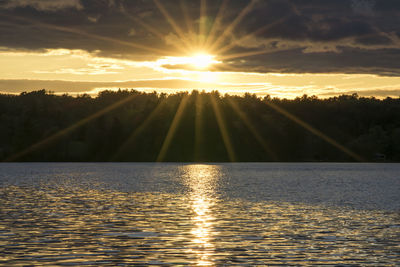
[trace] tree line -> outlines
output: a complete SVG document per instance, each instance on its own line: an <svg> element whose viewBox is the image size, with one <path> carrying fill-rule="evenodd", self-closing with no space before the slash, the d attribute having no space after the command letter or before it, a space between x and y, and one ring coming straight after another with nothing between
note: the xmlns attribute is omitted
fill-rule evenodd
<svg viewBox="0 0 400 267"><path fill-rule="evenodd" d="M400 161L400 98L391 98L381 99L360 97L356 94L333 97L325 99L305 95L292 100L267 97L262 98L248 93L242 96L222 95L216 91L209 93L195 91L172 94L146 93L133 90L102 91L95 98L85 94L76 96L54 94L45 90L40 90L16 95L0 94L0 161L7 161L161 161L184 162L271 161L294 162L314 161Z"/></svg>

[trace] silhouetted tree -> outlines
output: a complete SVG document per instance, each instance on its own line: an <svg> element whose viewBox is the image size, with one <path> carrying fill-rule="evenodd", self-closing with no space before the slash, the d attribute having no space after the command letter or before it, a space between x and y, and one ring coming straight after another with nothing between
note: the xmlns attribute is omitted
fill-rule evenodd
<svg viewBox="0 0 400 267"><path fill-rule="evenodd" d="M43 89L38 91L24 92L19 95L0 94L0 160L31 161L156 161L162 148L167 147L163 161L230 161L232 151L238 161L350 161L359 160L372 161L377 160L400 161L400 99L388 98L382 100L362 97L355 94L322 99L305 95L292 100L267 97L261 98L247 92L244 96L221 95L217 90L210 93L194 91L190 94L186 92L173 94L145 93L133 90L101 91L96 98L85 94L74 97L67 95L56 95ZM220 118L216 117L216 104Z"/></svg>

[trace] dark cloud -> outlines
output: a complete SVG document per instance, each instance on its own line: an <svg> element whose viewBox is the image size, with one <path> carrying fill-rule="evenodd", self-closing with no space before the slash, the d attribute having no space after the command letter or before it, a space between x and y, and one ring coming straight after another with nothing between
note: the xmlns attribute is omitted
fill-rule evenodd
<svg viewBox="0 0 400 267"><path fill-rule="evenodd" d="M243 53L241 57L231 59L223 68L241 71L280 72L313 72L376 73L382 75L399 75L400 27L400 0L375 1L371 0L280 0L206 1L207 14L200 15L200 0L54 0L3 0L0 5L0 48L36 50L56 48L79 49L99 52L101 56L135 59L148 59L182 53L185 44L192 43L194 47L201 38L196 37L202 22L205 34L212 32L214 37L211 44L219 39L218 47L230 46L223 52L224 56ZM266 55L248 56L250 52L266 50ZM164 9L160 10L154 2L159 2ZM216 24L216 18L222 9L222 15ZM167 20L168 16L174 19L173 24ZM235 27L229 27L233 21L237 23ZM179 25L180 31L176 29L175 25Z"/></svg>
<svg viewBox="0 0 400 267"><path fill-rule="evenodd" d="M396 97L394 98L400 97L400 88L398 89L392 89L388 90L384 89L361 90L357 91L348 91L345 93L349 95L351 94L355 94L355 93L362 97L374 97L381 98L392 97ZM330 92L318 94L321 96L335 96L343 94L343 91L330 91Z"/></svg>
<svg viewBox="0 0 400 267"><path fill-rule="evenodd" d="M324 52L326 53L302 53L301 49L297 49L283 50L278 52L252 56L245 59L239 59L233 60L228 64L220 65L221 70L232 71L232 70L239 71L245 69L251 72L280 72L289 73L293 72L302 73L375 73L387 76L400 76L400 49L388 49L383 52L380 50L368 50L356 48L341 48L343 52L339 53Z"/></svg>
<svg viewBox="0 0 400 267"><path fill-rule="evenodd" d="M37 10L44 11L55 11L63 9L82 9L82 4L81 6L80 0L9 0L4 2L1 6L1 7L7 9L12 9L20 7L31 7Z"/></svg>
<svg viewBox="0 0 400 267"><path fill-rule="evenodd" d="M372 16L375 14L374 9L376 2L375 0L351 0L352 7L353 11L357 14L360 14L366 16Z"/></svg>
<svg viewBox="0 0 400 267"><path fill-rule="evenodd" d="M393 43L393 41L390 37L380 34L372 34L374 35L360 37L355 39L356 43L359 43L365 45L389 45Z"/></svg>

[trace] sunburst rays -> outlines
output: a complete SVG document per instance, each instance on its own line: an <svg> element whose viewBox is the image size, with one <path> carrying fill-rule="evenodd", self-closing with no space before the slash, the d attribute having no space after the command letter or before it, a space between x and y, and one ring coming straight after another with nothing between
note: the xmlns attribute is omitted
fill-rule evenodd
<svg viewBox="0 0 400 267"><path fill-rule="evenodd" d="M203 154L202 145L204 141L204 130L203 125L204 121L204 98L203 94L198 94L198 93L194 95L196 96L195 103L195 128L194 149L194 160L197 161L201 161Z"/></svg>
<svg viewBox="0 0 400 267"><path fill-rule="evenodd" d="M214 19L212 26L208 35L206 41L204 45L206 47L210 47L211 43L215 40L215 36L220 26L221 26L224 13L229 2L229 0L223 0L220 6L219 7L216 17Z"/></svg>
<svg viewBox="0 0 400 267"><path fill-rule="evenodd" d="M186 25L187 32L193 32L193 28L192 19L189 15L188 9L186 4L186 0L180 0L180 4L181 10L183 14Z"/></svg>
<svg viewBox="0 0 400 267"><path fill-rule="evenodd" d="M343 145L339 143L339 142L328 136L319 130L315 128L308 123L302 120L281 107L271 102L266 102L271 108L280 113L297 124L316 136L320 138L349 156L355 160L361 162L366 161L363 158Z"/></svg>
<svg viewBox="0 0 400 267"><path fill-rule="evenodd" d="M207 1L205 0L200 0L200 12L199 25L198 44L199 47L202 48L206 39L206 35L207 19Z"/></svg>
<svg viewBox="0 0 400 267"><path fill-rule="evenodd" d="M219 106L219 98L216 97L215 94L211 94L210 97L211 102L212 106L222 138L228 155L230 161L233 162L237 161L237 158L235 154L234 148L232 144L229 132L225 119Z"/></svg>
<svg viewBox="0 0 400 267"><path fill-rule="evenodd" d="M249 0L242 10L235 17L230 24L222 26L230 0L222 0L212 24L209 30L207 24L209 13L207 0L200 0L198 18L192 18L186 0L180 0L181 9L186 26L186 32L178 23L160 0L153 0L154 4L178 38L177 41L171 42L177 51L170 51L166 49L161 49L135 42L130 42L110 37L87 32L80 29L54 25L20 17L8 17L36 26L52 30L66 32L98 40L145 51L166 57L180 52L186 55L201 50L216 54L217 59L225 60L246 57L279 51L279 49L263 49L244 52L226 53L248 39L261 33L282 22L284 18L264 26L229 43L236 29L255 7L257 0ZM6 162L16 160L43 147L95 119L113 110L131 100L131 96L91 115L7 158ZM211 106L215 116L221 137L230 161L236 161L237 158L226 119L220 108L220 98L211 93L210 98ZM362 161L362 158L338 142L282 108L268 101L269 106L308 131L322 139L358 161ZM181 100L164 140L156 160L160 162L168 158L167 154L186 109L189 96L185 95ZM196 104L194 148L194 159L198 161L201 156L201 144L205 141L203 137L203 119L204 98L202 94L198 94L196 98ZM249 130L257 141L272 159L276 159L265 138L258 130L236 102L231 99L227 101L232 109ZM135 129L124 143L117 151L112 158L116 160L123 151L125 146L135 140L139 134L143 132L160 111L162 104L161 102L154 111ZM160 42L164 42L165 34L153 26L146 23L139 18L132 16L125 12L125 16L144 28L148 32L159 38ZM194 27L196 19L198 25ZM192 37L193 33L196 37Z"/></svg>
<svg viewBox="0 0 400 267"><path fill-rule="evenodd" d="M240 11L236 17L230 24L226 26L224 31L217 37L217 33L223 19L225 10L230 0L223 0L219 8L213 24L205 40L204 37L206 35L205 18L207 14L207 0L201 0L200 5L199 26L197 44L188 44L184 35L181 29L158 0L154 0L156 4L176 33L184 40L187 45L194 47L200 47L208 51L215 52L221 58L225 60L253 56L281 51L286 49L263 49L252 51L230 54L220 55L230 50L242 42L265 31L281 22L286 18L282 18L270 24L265 25L251 33L237 39L229 44L223 45L223 44L245 17L250 13L257 3L257 0L252 0ZM290 113L275 105L270 104L270 106L304 128L358 161L363 160L356 154L336 141ZM210 98L212 106L228 156L231 162L237 160L232 143L229 136L229 131L222 113L219 107L218 99L212 94ZM234 101L229 101L232 108L264 149L269 154L272 159L276 159L276 157L262 136L252 124L245 114ZM161 160L165 155L181 117L180 110L181 106L178 110L159 155L158 160ZM200 119L196 116L196 132L195 130L196 137L195 146L198 146L200 130ZM181 1L187 26L192 25L189 18L188 13L183 0Z"/></svg>
<svg viewBox="0 0 400 267"><path fill-rule="evenodd" d="M118 101L103 109L98 111L95 113L86 117L75 123L47 137L18 152L6 158L4 161L8 162L17 160L50 144L53 142L58 140L64 136L67 135L80 127L101 116L106 114L127 103L137 97L135 94Z"/></svg>
<svg viewBox="0 0 400 267"><path fill-rule="evenodd" d="M242 110L238 104L234 99L230 98L229 97L228 102L234 111L239 117L244 124L250 131L253 136L259 144L263 147L264 151L268 154L269 158L273 160L274 161L278 161L278 158L271 148L267 141L251 122L251 119Z"/></svg>
<svg viewBox="0 0 400 267"><path fill-rule="evenodd" d="M258 1L256 0L251 0L245 7L237 16L232 22L232 23L228 25L221 35L211 44L210 50L213 51L221 45L229 35L233 33L234 30L244 18L252 9L256 3Z"/></svg>
<svg viewBox="0 0 400 267"><path fill-rule="evenodd" d="M171 16L167 10L159 0L153 0L153 1L166 20L171 26L175 32L185 45L186 45L189 49L192 45L188 39L187 40L187 35L185 34L184 33L180 26L176 23L172 16Z"/></svg>
<svg viewBox="0 0 400 267"><path fill-rule="evenodd" d="M175 133L179 127L180 122L184 113L188 100L188 96L183 96L183 97L180 102L178 108L165 138L158 156L157 157L156 161L158 162L162 162L165 158L172 141L174 137Z"/></svg>
<svg viewBox="0 0 400 267"><path fill-rule="evenodd" d="M125 16L136 23L137 23L148 31L148 32L153 34L162 40L165 38L164 34L158 30L154 27L146 23L141 19L138 17L133 16L123 10L122 12L123 12ZM189 50L185 48L186 46L184 45L186 45L181 39L179 42L173 41L171 42L174 47L179 50L183 50L184 52L189 53Z"/></svg>
<svg viewBox="0 0 400 267"><path fill-rule="evenodd" d="M10 19L14 19L19 21L26 22L34 26L47 29L64 32L75 34L79 36L87 37L93 39L101 41L105 41L111 43L125 47L129 47L138 49L159 55L163 55L168 52L173 53L173 51L169 51L161 49L151 47L141 44L133 42L124 41L119 39L101 35L91 33L75 28L55 25L38 21L36 20L26 18L17 16L3 15L9 17Z"/></svg>
<svg viewBox="0 0 400 267"><path fill-rule="evenodd" d="M165 100L158 103L158 104L154 110L152 110L150 114L133 130L128 138L127 138L110 159L112 160L110 161L118 161L123 154L127 152L126 150L128 147L132 147L132 146L138 138L145 130L149 128L150 125L156 117L158 115L159 115L162 109L165 105Z"/></svg>

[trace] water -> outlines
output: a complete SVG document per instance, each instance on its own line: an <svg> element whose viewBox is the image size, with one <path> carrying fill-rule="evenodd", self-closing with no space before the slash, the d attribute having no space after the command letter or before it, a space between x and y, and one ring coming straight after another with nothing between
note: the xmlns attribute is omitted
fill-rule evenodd
<svg viewBox="0 0 400 267"><path fill-rule="evenodd" d="M400 262L400 164L275 164L254 163L197 165L193 164L45 163L16 164L0 164L0 265L6 266L41 265L85 265L89 266L108 265L211 265L333 265L394 266Z"/></svg>

